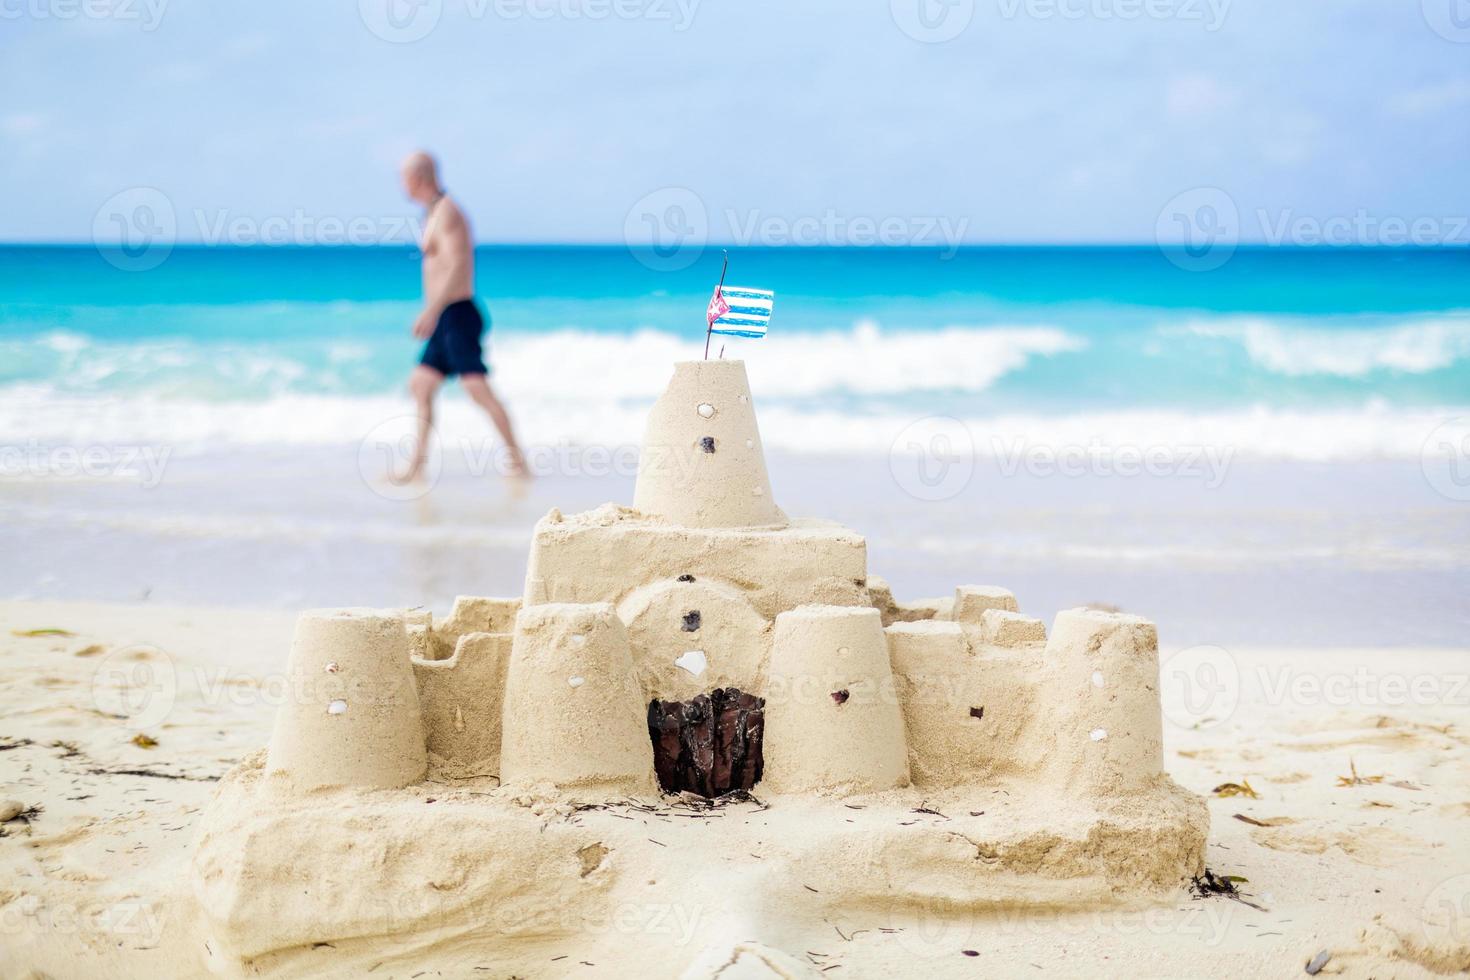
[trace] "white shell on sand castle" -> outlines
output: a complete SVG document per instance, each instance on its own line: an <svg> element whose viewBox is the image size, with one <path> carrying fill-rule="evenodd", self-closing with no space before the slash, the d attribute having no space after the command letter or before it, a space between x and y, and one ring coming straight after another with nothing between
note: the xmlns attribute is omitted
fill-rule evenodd
<svg viewBox="0 0 1470 980"><path fill-rule="evenodd" d="M1079 608L1058 613L1049 631L1003 587L961 584L951 596L900 602L868 568L864 537L829 521L785 517L773 497L743 363L682 362L650 415L633 508L608 504L581 515L551 511L535 527L522 596L460 598L444 620L421 611L321 610L302 614L288 660L293 696L280 709L269 748L246 759L224 778L202 823L191 872L214 970L228 976L271 970L310 975L329 943L334 971L356 976L388 960L405 967L429 949L495 975L546 975L548 962L592 962L631 937L594 926L621 909L671 906L702 910L678 935L641 931L635 939L649 975L713 977L734 961L763 975L803 975L803 948L781 948L785 915L903 934L908 923L1017 909L1072 910L1168 901L1202 865L1208 813L1164 772L1156 629L1139 617Z"/></svg>

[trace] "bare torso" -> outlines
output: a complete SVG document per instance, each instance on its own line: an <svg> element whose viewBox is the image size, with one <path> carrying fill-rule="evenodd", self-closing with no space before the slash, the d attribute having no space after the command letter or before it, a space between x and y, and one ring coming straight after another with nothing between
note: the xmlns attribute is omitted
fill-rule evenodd
<svg viewBox="0 0 1470 980"><path fill-rule="evenodd" d="M422 249L422 287L427 310L435 315L450 303L473 298L474 266L473 248L467 220L457 204L445 195L430 207L423 230Z"/></svg>

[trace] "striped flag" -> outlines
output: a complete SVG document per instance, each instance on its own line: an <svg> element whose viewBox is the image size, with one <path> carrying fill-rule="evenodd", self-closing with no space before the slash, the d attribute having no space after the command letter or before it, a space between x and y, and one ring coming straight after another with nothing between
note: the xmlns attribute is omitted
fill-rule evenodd
<svg viewBox="0 0 1470 980"><path fill-rule="evenodd" d="M718 286L712 298L706 313L710 333L731 336L758 338L766 335L773 308L774 291L731 286Z"/></svg>

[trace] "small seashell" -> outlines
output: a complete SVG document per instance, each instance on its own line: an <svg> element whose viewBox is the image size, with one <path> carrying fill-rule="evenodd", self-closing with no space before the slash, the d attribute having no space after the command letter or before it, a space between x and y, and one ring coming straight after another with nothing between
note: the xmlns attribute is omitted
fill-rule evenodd
<svg viewBox="0 0 1470 980"><path fill-rule="evenodd" d="M570 686L577 689L585 683L585 678L581 676L570 676L567 681Z"/></svg>
<svg viewBox="0 0 1470 980"><path fill-rule="evenodd" d="M327 709L328 714L337 715L344 714L347 710L347 702L341 699L337 699L330 702Z"/></svg>
<svg viewBox="0 0 1470 980"><path fill-rule="evenodd" d="M699 650L692 650L684 653L674 660L675 665L696 677L702 676L707 668L708 663L706 654Z"/></svg>
<svg viewBox="0 0 1470 980"><path fill-rule="evenodd" d="M1105 680L1103 674L1099 671L1094 671L1091 677L1091 681L1093 686L1100 689L1105 686Z"/></svg>
<svg viewBox="0 0 1470 980"><path fill-rule="evenodd" d="M1091 731L1090 736L1091 740L1096 741L1101 741L1107 738L1107 733L1105 729L1101 728L1098 728Z"/></svg>
<svg viewBox="0 0 1470 980"><path fill-rule="evenodd" d="M328 662L324 667L324 673L333 674L339 672L339 666L337 662L333 661L334 662Z"/></svg>
<svg viewBox="0 0 1470 980"><path fill-rule="evenodd" d="M1315 976L1322 970L1330 959L1332 954L1329 950L1323 949L1316 954L1305 966L1305 972L1309 975Z"/></svg>
<svg viewBox="0 0 1470 980"><path fill-rule="evenodd" d="M702 403L697 406L697 411L700 416L705 419L710 419L717 413L713 405L708 403Z"/></svg>

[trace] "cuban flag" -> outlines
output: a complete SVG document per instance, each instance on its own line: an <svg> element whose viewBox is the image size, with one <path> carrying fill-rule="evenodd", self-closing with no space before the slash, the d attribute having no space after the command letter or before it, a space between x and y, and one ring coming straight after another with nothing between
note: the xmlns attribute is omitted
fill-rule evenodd
<svg viewBox="0 0 1470 980"><path fill-rule="evenodd" d="M731 336L758 338L766 335L773 308L774 291L732 286L718 286L707 308L707 319L710 333Z"/></svg>

